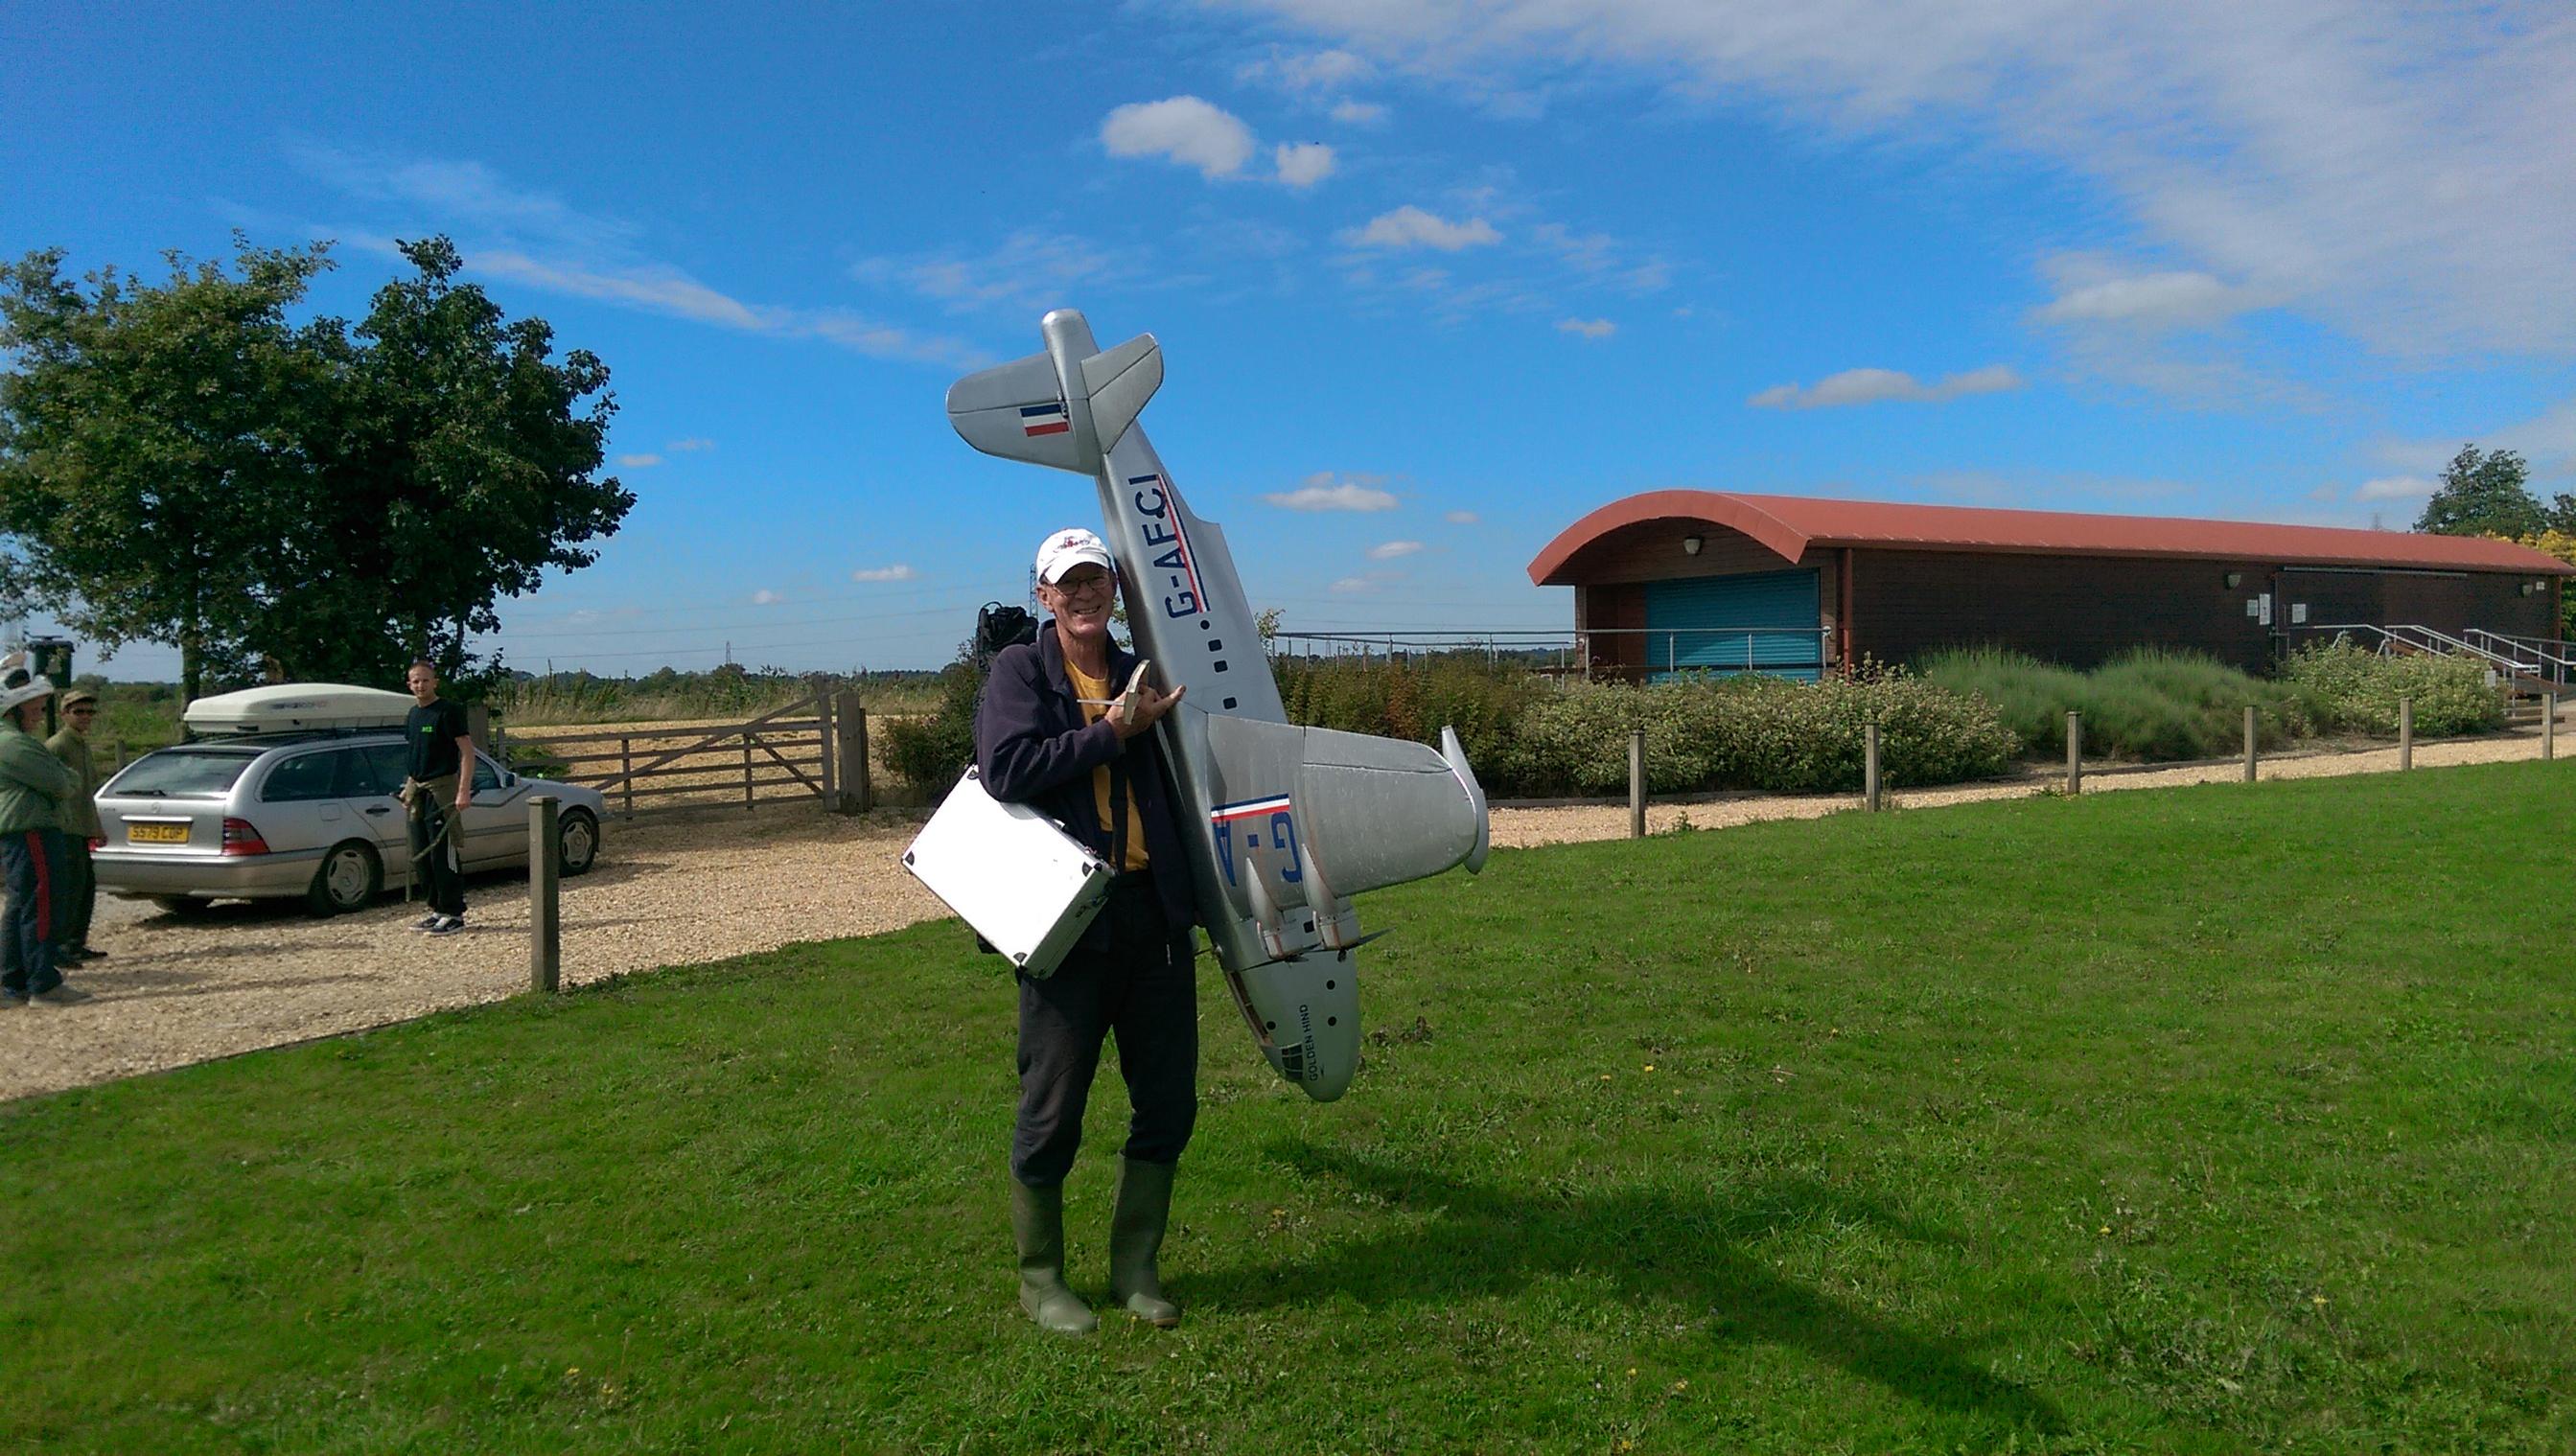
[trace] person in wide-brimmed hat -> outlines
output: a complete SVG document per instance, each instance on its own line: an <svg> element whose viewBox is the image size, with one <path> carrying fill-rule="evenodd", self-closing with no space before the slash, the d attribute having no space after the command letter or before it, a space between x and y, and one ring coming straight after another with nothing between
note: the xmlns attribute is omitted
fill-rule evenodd
<svg viewBox="0 0 2576 1456"><path fill-rule="evenodd" d="M0 660L0 883L5 883L6 905L0 908L0 1000L23 1006L34 1000L59 1004L89 999L65 983L55 958L63 843L59 824L60 804L75 788L73 772L32 733L55 686L35 671L24 651Z"/></svg>

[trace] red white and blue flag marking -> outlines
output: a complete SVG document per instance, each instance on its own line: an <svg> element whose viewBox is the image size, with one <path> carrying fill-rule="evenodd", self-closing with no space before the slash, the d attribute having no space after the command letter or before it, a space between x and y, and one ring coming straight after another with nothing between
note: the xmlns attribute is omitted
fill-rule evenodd
<svg viewBox="0 0 2576 1456"><path fill-rule="evenodd" d="M1289 795L1281 795L1217 806L1210 812L1210 821L1215 824L1224 824L1240 819L1289 812L1293 806Z"/></svg>
<svg viewBox="0 0 2576 1456"><path fill-rule="evenodd" d="M1065 433L1069 431L1069 421L1064 403L1058 402L1021 407L1019 411L1025 436L1032 437Z"/></svg>

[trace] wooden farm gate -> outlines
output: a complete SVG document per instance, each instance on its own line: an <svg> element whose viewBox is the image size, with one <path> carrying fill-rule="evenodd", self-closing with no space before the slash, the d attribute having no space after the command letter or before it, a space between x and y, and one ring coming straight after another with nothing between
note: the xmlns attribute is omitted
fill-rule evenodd
<svg viewBox="0 0 2576 1456"><path fill-rule="evenodd" d="M712 807L737 802L747 810L765 803L816 803L833 812L862 813L871 803L865 711L856 692L818 693L739 724L642 729L618 725L507 734L508 746L542 745L548 763L528 766L546 778L593 787L607 797L609 808L623 817L665 809Z"/></svg>

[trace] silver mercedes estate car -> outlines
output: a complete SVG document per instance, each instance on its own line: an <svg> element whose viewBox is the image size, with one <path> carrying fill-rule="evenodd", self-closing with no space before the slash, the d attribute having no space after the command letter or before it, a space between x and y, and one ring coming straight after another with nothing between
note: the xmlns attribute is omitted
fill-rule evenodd
<svg viewBox="0 0 2576 1456"><path fill-rule="evenodd" d="M124 767L97 793L102 832L93 853L101 891L154 900L171 913L190 914L218 899L301 897L315 914L327 916L365 908L380 892L408 884L412 869L405 813L395 794L405 778L405 745L400 731L372 729L245 734L158 749ZM585 873L598 857L605 800L592 788L518 776L478 752L460 849L467 873L527 863L530 796L543 793L558 797L562 868L567 875Z"/></svg>

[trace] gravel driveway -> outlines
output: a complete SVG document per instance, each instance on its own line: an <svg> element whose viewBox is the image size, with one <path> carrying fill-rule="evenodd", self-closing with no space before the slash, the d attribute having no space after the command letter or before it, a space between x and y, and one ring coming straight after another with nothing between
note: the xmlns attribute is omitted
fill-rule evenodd
<svg viewBox="0 0 2576 1456"><path fill-rule="evenodd" d="M395 898L357 915L315 921L293 905L233 903L184 921L137 902L102 900L94 941L110 954L74 975L96 998L76 1006L0 1011L0 1099L20 1097L408 1019L434 1010L500 999L528 986L528 900L523 871L472 881L467 932L436 939L409 930L421 911ZM871 934L947 913L896 861L920 814L893 810L850 819L782 806L753 813L708 810L607 826L600 866L563 886L563 975L568 984L771 949L789 943ZM1726 827L1758 820L1811 818L1854 808L1854 796L1735 795L1650 805L1649 829ZM1496 808L1491 819L1498 848L1619 837L1630 827L1624 804ZM2266 779L2393 771L2395 748L2267 756ZM2240 766L2227 763L2086 771L2086 792L2234 780ZM2418 744L2419 768L2538 757L2537 733ZM2035 769L2011 780L1890 795L1906 809L2028 795L2059 783L2058 773Z"/></svg>

